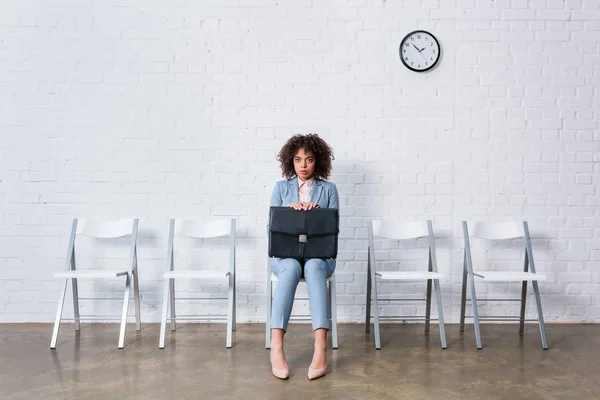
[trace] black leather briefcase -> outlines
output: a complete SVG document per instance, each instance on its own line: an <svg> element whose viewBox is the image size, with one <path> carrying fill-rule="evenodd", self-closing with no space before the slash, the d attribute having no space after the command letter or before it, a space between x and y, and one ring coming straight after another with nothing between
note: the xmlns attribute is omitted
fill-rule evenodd
<svg viewBox="0 0 600 400"><path fill-rule="evenodd" d="M338 209L330 208L316 208L309 211L301 210L295 210L290 207L270 207L269 239L269 257L304 259L302 258L336 258L338 249L339 215Z"/></svg>

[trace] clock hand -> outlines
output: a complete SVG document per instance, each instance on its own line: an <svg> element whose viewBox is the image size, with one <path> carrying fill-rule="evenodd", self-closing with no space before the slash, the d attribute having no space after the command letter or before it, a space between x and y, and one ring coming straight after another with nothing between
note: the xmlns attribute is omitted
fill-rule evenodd
<svg viewBox="0 0 600 400"><path fill-rule="evenodd" d="M413 44L413 46L416 50L417 48L417 51L420 51L417 46Z"/></svg>

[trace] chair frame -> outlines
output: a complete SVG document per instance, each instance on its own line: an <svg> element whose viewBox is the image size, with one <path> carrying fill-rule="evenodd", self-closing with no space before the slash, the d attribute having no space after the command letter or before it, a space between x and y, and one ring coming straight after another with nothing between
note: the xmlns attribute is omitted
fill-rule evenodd
<svg viewBox="0 0 600 400"><path fill-rule="evenodd" d="M223 277L228 279L228 296L215 298L199 297L193 297L175 298L175 278L168 276L168 273L163 274L164 283L164 287L159 344L159 348L163 349L165 345L166 327L167 321L171 321L171 331L176 331L176 320L185 320L206 319L218 321L225 319L227 324L226 343L226 348L231 348L233 332L236 328L236 219L228 219L230 223L229 233L216 235L210 234L206 234L200 231L194 234L176 233L176 223L189 223L189 220L177 220L171 217L169 227L169 232L167 256L167 260L169 272L173 272L175 263L174 256L174 238L176 235L196 238L206 238L229 237L230 241L229 252L229 268ZM203 300L207 301L220 300L228 300L228 311L226 315L184 315L176 317L175 300ZM218 280L210 278L184 277L179 277L176 279L199 279L204 282ZM201 223L195 223L196 226L204 226L218 221ZM170 308L170 317L166 316Z"/></svg>
<svg viewBox="0 0 600 400"><path fill-rule="evenodd" d="M434 289L434 293L436 300L441 345L442 349L447 349L447 344L439 278L407 280L397 279L398 280L388 279L400 283L427 280L426 299L426 312L425 316L379 316L379 301L423 301L423 299L401 298L391 298L379 299L377 292L377 280L382 278L377 274L375 266L376 260L375 256L374 241L373 220L368 220L368 250L366 304L365 331L370 332L370 321L373 317L375 344L376 349L381 349L380 325L380 320L425 320L425 331L427 334L430 330L430 321L435 320L431 318L432 282ZM384 238L394 240L415 239L423 237L428 237L428 272L438 274L437 260L433 227L431 220L427 220L427 233L419 234L415 236L396 237L376 235ZM377 221L386 222L379 220L374 220Z"/></svg>
<svg viewBox="0 0 600 400"><path fill-rule="evenodd" d="M75 247L76 238L78 235L107 238L116 238L126 235L88 235L78 232L79 218L73 219L65 264L65 273L59 273L55 275L73 275L66 277L61 291L60 292L58 304L50 347L52 349L56 348L60 327L61 321L65 321L70 320L75 322L75 329L78 333L81 329L80 321L106 320L116 319L114 317L104 316L81 316L79 310L78 278L75 271L82 272L77 270L76 266ZM120 330L118 344L119 349L123 349L126 329L130 297L131 282L133 279L136 325L136 331L141 331L140 303L138 273L137 250L137 240L139 220L137 217L131 220L132 225L130 250L128 260L128 272L124 274L115 272L114 278L125 276L125 285L121 318L117 318L120 322ZM71 280L74 311L74 319L68 319L62 318L67 288L69 280ZM116 299L94 298L89 298L85 300L114 300ZM85 278L97 279L98 277L89 276ZM105 224L111 224L108 220ZM85 277L79 276L80 279Z"/></svg>
<svg viewBox="0 0 600 400"><path fill-rule="evenodd" d="M508 316L496 316L480 317L478 312L477 299L475 288L475 276L484 278L484 271L480 274L474 272L471 252L469 231L467 221L462 221L464 244L462 286L461 301L460 332L464 332L465 318L473 318L476 342L477 349L482 349L482 341L480 327L480 319L484 319L487 321L504 321L519 320L519 334L523 335L524 328L527 288L528 280L522 280L521 299L479 299L479 301L521 301L520 317ZM527 221L522 221L522 233L508 237L498 238L492 238L489 240L508 239L512 239L520 237L524 237L525 241L525 251L523 272L537 275L533 255L532 246ZM530 279L532 283L537 308L538 318L526 321L537 321L539 325L543 350L548 350L548 345L540 295L537 279ZM471 302L473 316L466 316L466 302ZM495 282L502 282L506 283L515 282L514 280L495 280ZM469 287L470 298L467 298L467 282ZM540 275L539 278L546 278Z"/></svg>

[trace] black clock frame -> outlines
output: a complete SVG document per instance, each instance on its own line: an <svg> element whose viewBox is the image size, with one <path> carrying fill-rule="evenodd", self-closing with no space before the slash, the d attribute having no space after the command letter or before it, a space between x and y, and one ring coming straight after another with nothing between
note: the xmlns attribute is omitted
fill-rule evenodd
<svg viewBox="0 0 600 400"><path fill-rule="evenodd" d="M430 70L436 66L439 61L441 57L441 46L435 35L434 35L427 31L421 30L416 30L407 34L401 41L399 48L399 57L404 65L406 67L410 70L416 72L425 72ZM424 69L416 69L407 64L402 55L402 47L406 40L411 36L417 33L422 33L431 36L437 45L439 50L438 56L431 66Z"/></svg>

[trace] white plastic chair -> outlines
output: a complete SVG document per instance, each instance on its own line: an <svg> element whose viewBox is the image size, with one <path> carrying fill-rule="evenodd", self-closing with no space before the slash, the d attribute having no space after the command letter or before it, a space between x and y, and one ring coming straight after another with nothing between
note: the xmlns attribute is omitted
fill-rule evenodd
<svg viewBox="0 0 600 400"><path fill-rule="evenodd" d="M505 240L519 238L525 238L525 251L523 271L496 271L474 270L472 260L468 226L467 222L463 221L464 252L460 326L460 332L464 332L465 310L467 301L471 302L477 348L482 349L482 343L479 322L480 318L490 321L507 321L516 320L520 322L519 332L522 336L524 328L527 287L528 280L532 282L537 307L538 319L532 319L539 323L541 337L543 349L548 349L546 333L541 302L538 285L538 281L544 281L546 277L536 273L527 221L517 222L489 223L475 222L471 236L489 240ZM506 316L496 316L480 317L478 312L475 285L475 278L488 282L522 282L521 299L480 299L480 301L521 301L520 317ZM468 280L471 299L466 298Z"/></svg>
<svg viewBox="0 0 600 400"><path fill-rule="evenodd" d="M97 316L81 316L79 310L78 279L105 279L125 277L125 286L122 309L120 328L118 348L123 349L130 297L130 283L133 278L136 324L136 330L141 331L139 287L137 261L137 239L139 219L131 219L101 222L82 219L74 219L72 225L66 260L65 272L54 273L54 277L65 279L60 295L50 348L55 350L61 321L66 320L74 320L76 332L81 330L80 321L91 320L110 320L116 318ZM118 238L131 235L130 249L128 262L121 270L91 269L76 270L75 249L76 236L87 236L102 239ZM69 319L62 318L67 285L70 278L72 285L72 289L74 309L74 319ZM103 298L90 298L96 300L100 300Z"/></svg>
<svg viewBox="0 0 600 400"><path fill-rule="evenodd" d="M169 271L163 274L165 285L162 310L159 348L164 348L167 321L171 321L171 331L176 331L176 320L206 319L217 320L227 319L226 348L232 348L232 332L236 330L236 282L235 273L236 267L235 254L236 219L224 219L208 222L199 222L183 219L170 219L167 260L169 265ZM229 268L216 270L174 270L174 235L195 238L207 238L230 237L230 247ZM228 300L228 310L227 315L186 315L177 317L175 310L175 279L196 279L209 282L222 281L226 280L228 284L228 297L216 298L212 297L190 298L192 297L179 298L179 300ZM170 318L166 317L170 305Z"/></svg>
<svg viewBox="0 0 600 400"><path fill-rule="evenodd" d="M327 278L329 301L329 312L332 340L332 349L338 349L337 311L336 292L336 288L335 271L331 277ZM266 349L270 349L271 339L271 318L273 294L273 283L277 283L277 276L271 272L271 259L269 258L267 265L267 310L265 334L266 340L265 345ZM290 320L306 320L311 316L301 315L291 316ZM308 298L296 298L293 300L308 300ZM304 278L301 278L300 282L306 282Z"/></svg>
<svg viewBox="0 0 600 400"><path fill-rule="evenodd" d="M381 349L379 319L396 320L425 320L425 333L429 331L431 318L431 303L432 281L434 287L438 316L437 320L439 324L441 343L443 349L447 348L443 311L439 281L442 275L438 273L434 234L432 225L432 221L415 221L399 224L378 220L368 221L368 263L366 301L366 308L365 331L370 331L371 309L373 313L373 318L375 341L375 349ZM374 243L374 236L386 239L400 240L415 239L428 237L428 265L427 270L415 271L376 271L376 261ZM398 283L421 281L427 281L426 299L400 298L379 298L377 292L377 283L383 281L394 281ZM426 316L379 316L379 301L405 301L407 300L418 301L426 301Z"/></svg>

